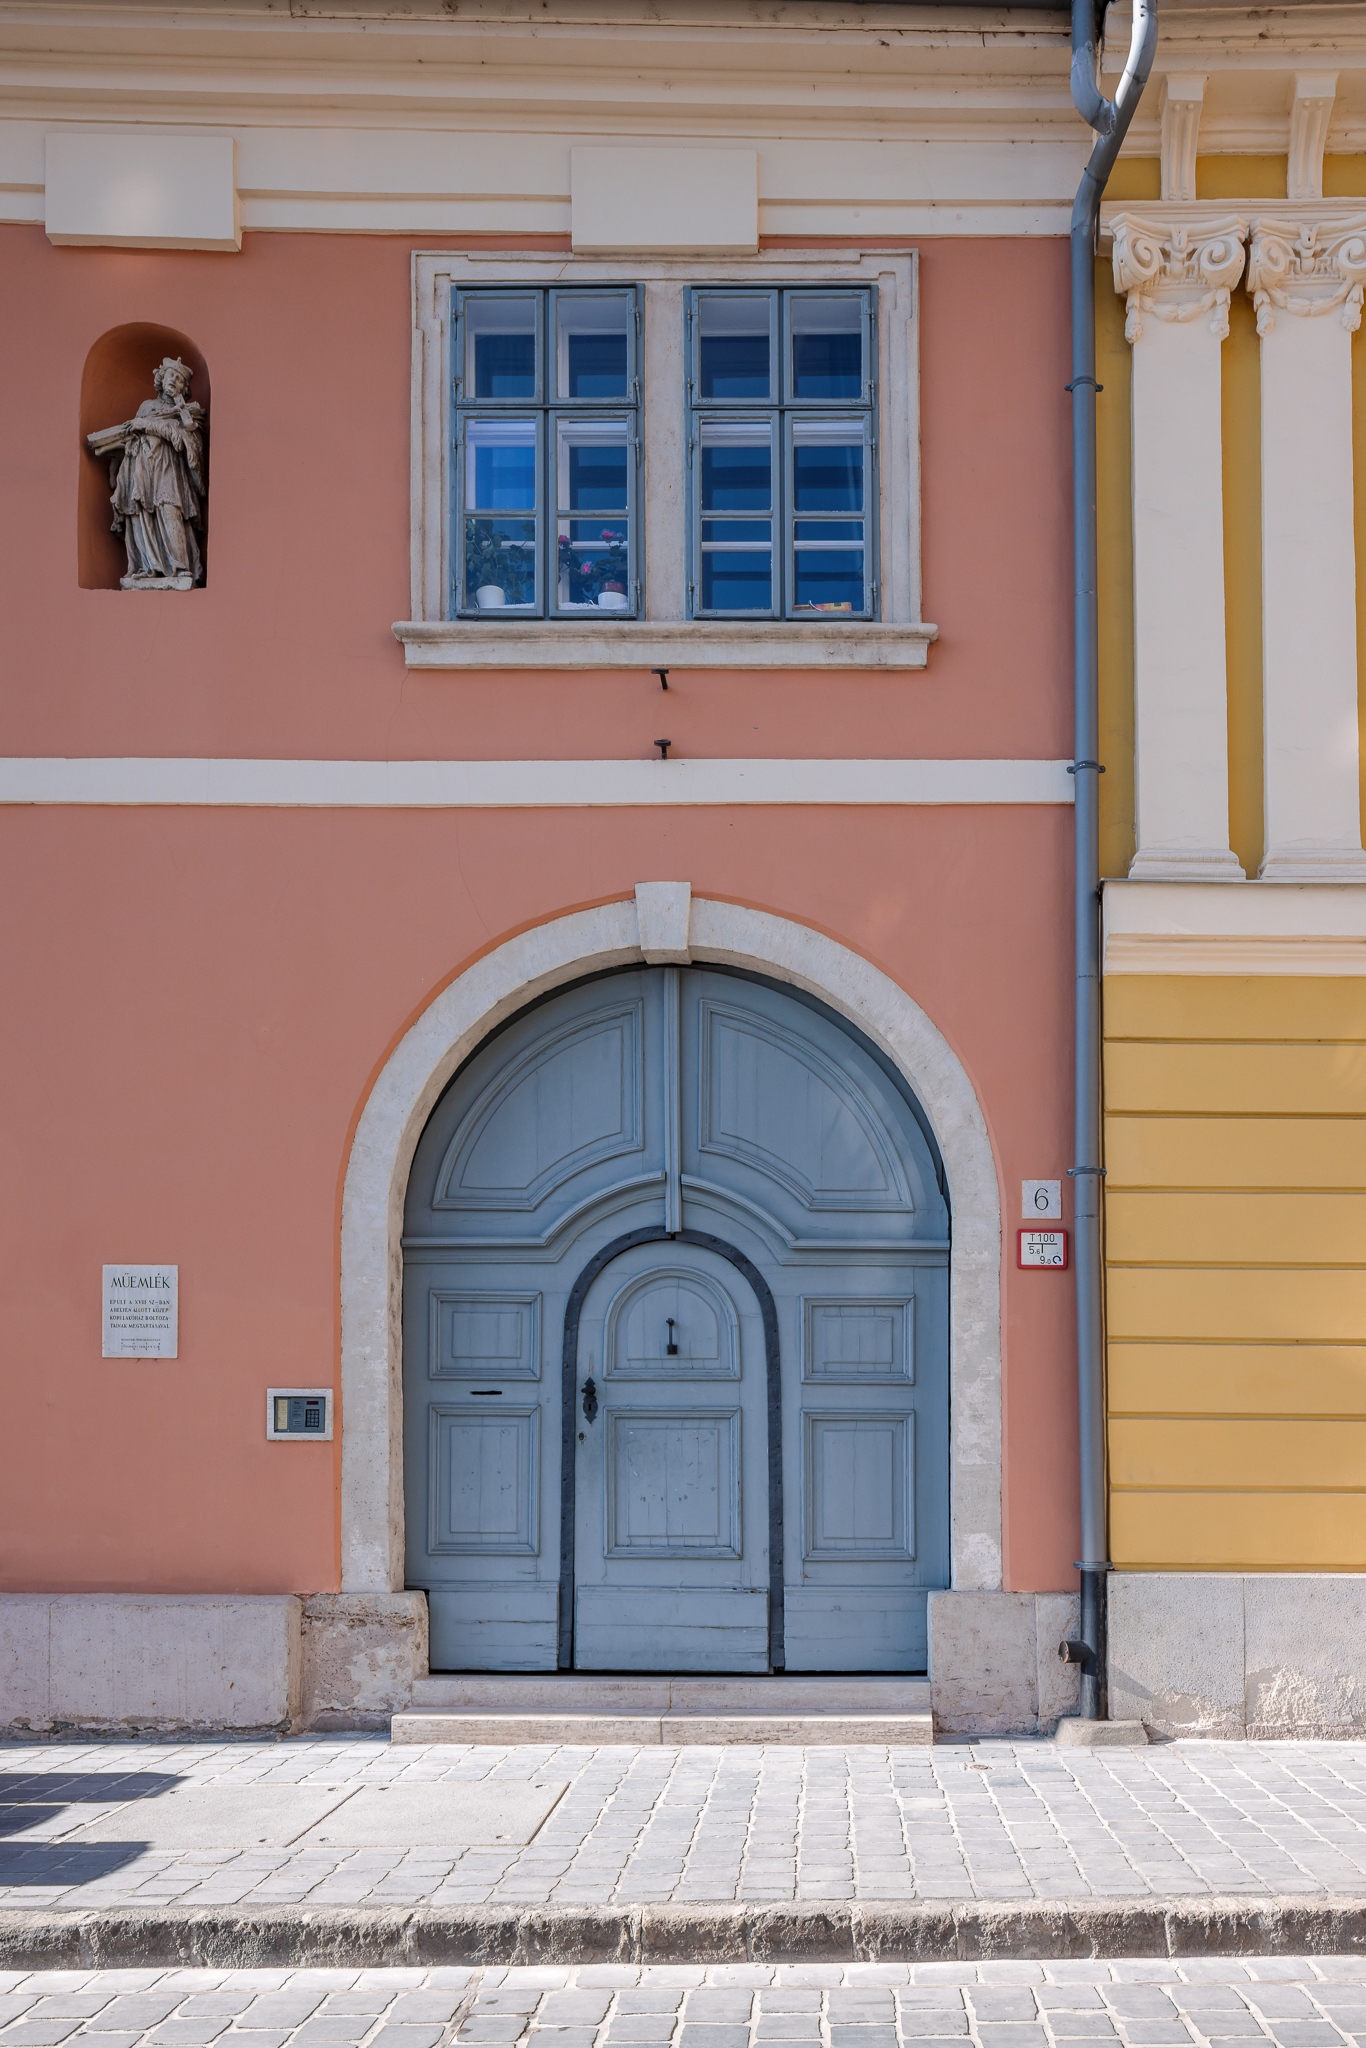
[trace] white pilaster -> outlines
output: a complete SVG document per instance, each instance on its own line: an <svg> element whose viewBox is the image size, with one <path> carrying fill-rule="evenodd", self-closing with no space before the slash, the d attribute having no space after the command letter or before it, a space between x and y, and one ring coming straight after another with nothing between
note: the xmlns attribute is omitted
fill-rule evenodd
<svg viewBox="0 0 1366 2048"><path fill-rule="evenodd" d="M1129 876L1149 880L1243 880L1243 871L1229 845L1227 694L1224 602L1221 400L1221 348L1228 331L1228 298L1244 267L1242 220L1179 206L1115 215L1110 221L1116 290L1128 295L1126 333L1133 348L1132 445L1135 648L1135 800L1137 848Z"/></svg>
<svg viewBox="0 0 1366 2048"><path fill-rule="evenodd" d="M1352 429L1351 336L1359 324L1366 269L1366 213L1321 202L1285 206L1252 222L1247 284L1255 299L1261 344L1265 852L1259 873L1267 880L1366 880L1360 823Z"/></svg>

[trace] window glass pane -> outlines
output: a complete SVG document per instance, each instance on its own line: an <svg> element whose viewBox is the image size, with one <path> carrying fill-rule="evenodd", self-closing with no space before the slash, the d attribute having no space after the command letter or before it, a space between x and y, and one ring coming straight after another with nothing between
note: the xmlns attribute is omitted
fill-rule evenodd
<svg viewBox="0 0 1366 2048"><path fill-rule="evenodd" d="M535 597L536 526L534 520L467 518L465 522L465 604L484 610L517 607L532 608Z"/></svg>
<svg viewBox="0 0 1366 2048"><path fill-rule="evenodd" d="M768 421L750 422L722 420L703 422L701 430L701 506L706 512L768 511L772 503L772 431Z"/></svg>
<svg viewBox="0 0 1366 2048"><path fill-rule="evenodd" d="M536 334L540 301L529 297L501 299L469 298L463 303L466 339L464 385L467 399L519 399L536 397Z"/></svg>
<svg viewBox="0 0 1366 2048"><path fill-rule="evenodd" d="M630 436L628 420L561 420L557 423L556 460L558 509L556 601L560 608L590 606L603 610L627 610L632 603L632 569L629 520Z"/></svg>
<svg viewBox="0 0 1366 2048"><path fill-rule="evenodd" d="M771 510L773 485L772 428L770 421L709 420L701 423L701 522L700 603L705 612L771 611L773 603L772 520L751 515Z"/></svg>
<svg viewBox="0 0 1366 2048"><path fill-rule="evenodd" d="M534 419L465 419L465 505L467 514L534 513L536 505L536 423ZM537 520L533 517L466 516L464 530L464 603L482 610L535 606Z"/></svg>
<svg viewBox="0 0 1366 2048"><path fill-rule="evenodd" d="M772 561L770 549L734 549L704 545L702 559L702 609L709 611L766 611L772 608Z"/></svg>
<svg viewBox="0 0 1366 2048"><path fill-rule="evenodd" d="M864 557L862 547L838 547L829 543L810 546L797 545L794 549L794 609L836 612L862 612L864 608Z"/></svg>
<svg viewBox="0 0 1366 2048"><path fill-rule="evenodd" d="M864 380L863 349L863 300L859 297L809 297L794 294L789 301L792 393L795 398L820 400L857 399L862 395Z"/></svg>
<svg viewBox="0 0 1366 2048"><path fill-rule="evenodd" d="M833 541L846 545L855 541L861 542L864 537L863 520L821 520L799 519L795 527L795 537L798 542Z"/></svg>
<svg viewBox="0 0 1366 2048"><path fill-rule="evenodd" d="M794 509L798 512L857 512L863 509L864 473L864 435L861 421L796 420L793 425L793 481Z"/></svg>
<svg viewBox="0 0 1366 2048"><path fill-rule="evenodd" d="M718 295L701 297L698 302L700 396L709 399L767 400L772 392L771 341L770 337L772 300L767 296L750 298Z"/></svg>
<svg viewBox="0 0 1366 2048"><path fill-rule="evenodd" d="M468 510L491 511L533 509L536 501L536 424L534 419L468 418L465 423L466 451L465 503Z"/></svg>
<svg viewBox="0 0 1366 2048"><path fill-rule="evenodd" d="M558 300L556 326L557 395L567 398L608 399L623 398L629 395L630 326L634 316L633 303L623 298L598 297L562 298Z"/></svg>

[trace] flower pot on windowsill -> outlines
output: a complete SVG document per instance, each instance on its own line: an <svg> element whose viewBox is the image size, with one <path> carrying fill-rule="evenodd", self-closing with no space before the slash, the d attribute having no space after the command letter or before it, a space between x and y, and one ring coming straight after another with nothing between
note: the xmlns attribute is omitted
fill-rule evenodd
<svg viewBox="0 0 1366 2048"><path fill-rule="evenodd" d="M506 605L506 594L503 587L489 584L478 586L475 592L476 605L481 609L499 608Z"/></svg>
<svg viewBox="0 0 1366 2048"><path fill-rule="evenodd" d="M623 610L628 608L628 601L624 586L608 582L603 585L597 597L598 608L610 610Z"/></svg>

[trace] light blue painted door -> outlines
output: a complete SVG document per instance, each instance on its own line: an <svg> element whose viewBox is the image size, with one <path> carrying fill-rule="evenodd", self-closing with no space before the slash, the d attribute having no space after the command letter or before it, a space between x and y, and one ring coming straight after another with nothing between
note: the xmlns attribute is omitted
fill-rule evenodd
<svg viewBox="0 0 1366 2048"><path fill-rule="evenodd" d="M574 1663L584 1669L768 1672L767 1403L763 1326L757 1302L736 1269L713 1252L667 1240L639 1245L613 1261L592 1283L579 1327Z"/></svg>
<svg viewBox="0 0 1366 2048"><path fill-rule="evenodd" d="M931 1145L902 1086L865 1043L827 1011L773 985L718 970L668 968L601 977L532 1008L483 1045L438 1102L414 1158L404 1227L405 1473L409 1582L430 1592L433 1669L923 1670L926 1596L948 1573L947 1211Z"/></svg>

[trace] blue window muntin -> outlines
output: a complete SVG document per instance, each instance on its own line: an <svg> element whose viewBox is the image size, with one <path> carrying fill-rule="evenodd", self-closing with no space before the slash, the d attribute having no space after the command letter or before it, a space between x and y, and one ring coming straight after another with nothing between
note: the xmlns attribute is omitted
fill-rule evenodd
<svg viewBox="0 0 1366 2048"><path fill-rule="evenodd" d="M542 617L603 619L639 616L642 584L641 521L639 504L642 290L633 285L573 287L455 286L451 302L450 387L453 403L451 529L447 583L449 605L456 616L490 621ZM561 316L577 303L621 307L626 345L623 393L608 397L595 392L581 397L562 389ZM534 424L534 505L529 508L483 507L469 501L471 430L481 421ZM480 607L468 573L467 519L492 518L533 524L534 593L527 601ZM627 503L624 510L583 512L560 503L562 428L572 428L620 430L626 456ZM561 600L566 584L559 546L562 520L586 517L624 537L629 571L624 605ZM534 342L530 388L486 394L477 391L472 344L480 311L497 304L530 309ZM600 568L608 551L620 547L602 534L596 549Z"/></svg>
<svg viewBox="0 0 1366 2048"><path fill-rule="evenodd" d="M736 285L690 287L687 294L687 374L690 525L689 616L711 619L867 620L876 617L878 520L877 461L876 286L778 286ZM803 516L796 511L793 421L803 416L844 420L858 431L863 447L863 511L816 515L833 523L862 524L862 604L845 612L797 605L797 520ZM706 426L724 421L768 424L773 448L772 577L769 605L722 607L705 604L704 553L717 544L703 530L717 523L717 514L704 503L704 444ZM769 389L777 393L766 403L745 396L703 395L702 303L714 299L769 301L770 366ZM862 376L858 398L796 395L793 344L793 311L822 303L858 304Z"/></svg>

